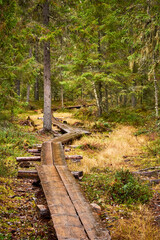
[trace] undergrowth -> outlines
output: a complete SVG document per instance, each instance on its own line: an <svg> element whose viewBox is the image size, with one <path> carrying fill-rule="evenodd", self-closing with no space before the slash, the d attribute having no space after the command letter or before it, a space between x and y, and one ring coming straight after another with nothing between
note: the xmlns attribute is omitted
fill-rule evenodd
<svg viewBox="0 0 160 240"><path fill-rule="evenodd" d="M87 196L91 202L95 201L101 204L101 205L106 204L115 204L113 203L122 204L127 204L127 205L135 203L143 203L141 204L148 202L149 200L152 196L152 194L148 186L143 184L128 171L130 170L122 170L124 169L114 172L116 173L110 172L107 168L106 171L95 172L93 171L89 174L84 177L81 183Z"/></svg>
<svg viewBox="0 0 160 240"><path fill-rule="evenodd" d="M16 163L15 159L17 156L21 156L26 154L26 153L25 149L37 142L37 141L34 135L30 133L25 132L24 128L5 120L6 121L0 122L0 176L11 176L15 175L16 171Z"/></svg>

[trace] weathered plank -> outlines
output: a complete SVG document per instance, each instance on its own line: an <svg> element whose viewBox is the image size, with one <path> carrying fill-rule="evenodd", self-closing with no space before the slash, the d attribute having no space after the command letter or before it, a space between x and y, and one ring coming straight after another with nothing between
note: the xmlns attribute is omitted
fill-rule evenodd
<svg viewBox="0 0 160 240"><path fill-rule="evenodd" d="M56 168L68 193L73 204L80 219L89 239L99 239L103 240L110 239L110 238L109 234L107 230L100 229L100 224L98 223L98 219L96 219L93 215L92 210L90 205L86 200L81 191L80 187L77 183L76 181L69 171L67 167L68 166L56 166Z"/></svg>
<svg viewBox="0 0 160 240"><path fill-rule="evenodd" d="M66 124L62 123L58 121L53 117L52 116L52 121L53 125L57 126L57 127L63 131L65 133L71 133L73 132L82 134L80 135L84 134L90 134L90 132L79 128L75 128L72 126L70 126Z"/></svg>
<svg viewBox="0 0 160 240"><path fill-rule="evenodd" d="M46 142L45 141L42 145L41 152L41 163L44 165L53 165L53 161L52 150L52 142L50 141Z"/></svg>
<svg viewBox="0 0 160 240"><path fill-rule="evenodd" d="M62 182L58 173L54 165L50 166L52 165L46 166L48 165L44 165L42 166L38 166L36 167L39 175L44 192L50 212L54 226L58 239L78 239L76 240L81 239L87 240L88 238L86 233L77 214L70 198L63 183Z"/></svg>

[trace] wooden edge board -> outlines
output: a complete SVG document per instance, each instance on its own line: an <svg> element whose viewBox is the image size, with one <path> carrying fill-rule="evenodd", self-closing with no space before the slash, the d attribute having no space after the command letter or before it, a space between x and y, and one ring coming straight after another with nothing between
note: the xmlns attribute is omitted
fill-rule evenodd
<svg viewBox="0 0 160 240"><path fill-rule="evenodd" d="M99 229L100 227L99 221L93 215L93 213L90 205L86 200L79 186L74 178L68 169L67 166L56 166L56 168L61 178L63 183L65 186L67 191L70 198L73 203L79 217L90 240L111 240L108 230L106 229L103 231Z"/></svg>
<svg viewBox="0 0 160 240"><path fill-rule="evenodd" d="M69 197L65 187L54 165L50 166L44 165L40 165L42 166L36 166L37 171L40 178L43 189L45 195L52 219L53 223L58 239L65 239L72 240L70 239L80 240L78 239L88 240L88 238L81 223L73 205ZM53 178L53 174L56 179L54 182ZM48 182L44 182L46 178ZM69 214L71 211L72 215Z"/></svg>

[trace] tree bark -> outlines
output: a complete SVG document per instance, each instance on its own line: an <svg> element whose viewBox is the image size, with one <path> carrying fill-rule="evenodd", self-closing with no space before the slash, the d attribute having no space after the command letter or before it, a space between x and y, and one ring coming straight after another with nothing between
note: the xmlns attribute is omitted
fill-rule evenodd
<svg viewBox="0 0 160 240"><path fill-rule="evenodd" d="M27 87L27 97L26 102L29 103L30 97L30 84L28 84Z"/></svg>
<svg viewBox="0 0 160 240"><path fill-rule="evenodd" d="M93 88L96 101L96 103L98 111L98 112L99 117L101 113L101 109L99 100L96 88L95 83L94 81L93 84Z"/></svg>
<svg viewBox="0 0 160 240"><path fill-rule="evenodd" d="M26 102L29 103L30 97L30 86L31 88L30 83L28 83L27 88L27 95L26 99L27 97ZM29 53L29 58L33 57L32 56L32 48L30 48Z"/></svg>
<svg viewBox="0 0 160 240"><path fill-rule="evenodd" d="M45 42L44 43L44 109L43 126L43 130L46 131L51 131L52 129L51 112L51 87L50 70L50 43L51 42L47 41ZM43 5L43 24L47 27L49 24L49 0L46 0Z"/></svg>
<svg viewBox="0 0 160 240"><path fill-rule="evenodd" d="M64 108L64 95L63 86L61 86L61 108Z"/></svg>
<svg viewBox="0 0 160 240"><path fill-rule="evenodd" d="M133 109L134 108L136 107L136 102L137 104L135 93L133 92L131 96L131 101Z"/></svg>
<svg viewBox="0 0 160 240"><path fill-rule="evenodd" d="M105 110L108 114L109 109L109 105L108 96L108 87L109 86L105 85Z"/></svg>
<svg viewBox="0 0 160 240"><path fill-rule="evenodd" d="M35 81L34 88L34 99L37 101L39 101L39 77L37 76ZM38 56L38 41L36 41L35 48L35 58L37 62L39 61Z"/></svg>
<svg viewBox="0 0 160 240"><path fill-rule="evenodd" d="M102 114L102 83L100 80L97 84L98 92L98 98L99 104L98 115L101 116Z"/></svg>
<svg viewBox="0 0 160 240"><path fill-rule="evenodd" d="M155 108L156 116L158 119L159 114L158 109L158 86L155 72L155 68L153 74L154 79L154 83L155 95Z"/></svg>

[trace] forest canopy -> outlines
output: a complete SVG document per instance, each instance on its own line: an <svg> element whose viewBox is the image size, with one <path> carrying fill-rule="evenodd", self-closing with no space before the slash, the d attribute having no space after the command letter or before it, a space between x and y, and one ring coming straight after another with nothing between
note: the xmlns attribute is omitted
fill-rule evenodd
<svg viewBox="0 0 160 240"><path fill-rule="evenodd" d="M47 84L43 81L44 75L44 46L48 45L50 60L49 60L52 102L62 100L62 108L64 105L63 101L74 101L78 98L80 102L86 101L95 101L97 107L97 111L99 116L109 112L111 108L119 106L129 106L143 108L155 108L157 118L158 116L158 100L160 68L159 66L160 12L160 5L158 0L138 0L132 1L106 0L77 0L73 1L67 0L58 1L40 0L33 1L17 0L0 0L0 29L1 33L0 38L0 110L9 109L13 113L15 108L26 102L35 101L43 101L44 94L43 87ZM44 19L44 4L48 3L47 25Z"/></svg>

